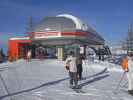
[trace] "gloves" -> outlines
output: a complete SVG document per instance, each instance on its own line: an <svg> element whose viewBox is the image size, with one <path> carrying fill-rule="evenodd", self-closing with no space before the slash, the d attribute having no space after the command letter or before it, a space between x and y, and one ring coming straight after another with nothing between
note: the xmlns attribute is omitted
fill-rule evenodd
<svg viewBox="0 0 133 100"><path fill-rule="evenodd" d="M125 72L129 72L129 70L125 70Z"/></svg>
<svg viewBox="0 0 133 100"><path fill-rule="evenodd" d="M69 70L69 66L65 66L66 70Z"/></svg>

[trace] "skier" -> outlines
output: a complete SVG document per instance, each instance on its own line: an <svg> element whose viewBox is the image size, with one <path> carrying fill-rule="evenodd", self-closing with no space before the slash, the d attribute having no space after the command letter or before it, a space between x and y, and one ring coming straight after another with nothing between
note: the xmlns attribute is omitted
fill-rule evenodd
<svg viewBox="0 0 133 100"><path fill-rule="evenodd" d="M76 58L75 56L74 58L74 52L71 51L70 54L71 55L67 57L65 65L66 68L69 72L70 82L70 88L76 88L74 89L78 88L78 84L77 73ZM74 82L74 86L73 84Z"/></svg>
<svg viewBox="0 0 133 100"><path fill-rule="evenodd" d="M79 80L82 80L82 74L83 70L82 65L83 56L80 54L77 58L76 62L77 66L77 76Z"/></svg>
<svg viewBox="0 0 133 100"><path fill-rule="evenodd" d="M133 55L131 54L129 54L129 55L125 57L122 61L122 66L123 70L127 73L128 85L128 93L132 95L133 95Z"/></svg>
<svg viewBox="0 0 133 100"><path fill-rule="evenodd" d="M31 57L31 50L28 50L27 55L27 61L30 61Z"/></svg>

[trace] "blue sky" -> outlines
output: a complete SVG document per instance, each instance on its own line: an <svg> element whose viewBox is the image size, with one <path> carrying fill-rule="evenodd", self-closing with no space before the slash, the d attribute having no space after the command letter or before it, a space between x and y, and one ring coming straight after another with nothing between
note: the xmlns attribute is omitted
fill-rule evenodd
<svg viewBox="0 0 133 100"><path fill-rule="evenodd" d="M55 16L59 14L66 13L71 14L78 17L86 23L93 27L108 43L115 43L120 41L124 39L126 36L128 29L128 24L133 22L133 0L0 0L0 47L6 48L7 46L7 42L9 37L19 36L23 36L25 34L28 20L29 15L33 17L34 24L38 22L43 18L47 16Z"/></svg>

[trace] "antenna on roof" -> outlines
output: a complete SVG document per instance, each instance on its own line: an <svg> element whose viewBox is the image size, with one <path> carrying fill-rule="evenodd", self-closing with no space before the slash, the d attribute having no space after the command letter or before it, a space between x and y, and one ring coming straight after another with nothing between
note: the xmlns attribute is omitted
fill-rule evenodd
<svg viewBox="0 0 133 100"><path fill-rule="evenodd" d="M29 16L27 26L26 32L32 32L33 26L33 20L32 16Z"/></svg>

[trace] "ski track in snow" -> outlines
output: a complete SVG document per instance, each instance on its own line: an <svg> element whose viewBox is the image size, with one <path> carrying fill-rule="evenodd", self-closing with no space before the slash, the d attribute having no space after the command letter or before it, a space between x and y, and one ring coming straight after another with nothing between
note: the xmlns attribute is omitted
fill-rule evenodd
<svg viewBox="0 0 133 100"><path fill-rule="evenodd" d="M79 81L79 85L83 85L82 90L86 92L84 93L77 93L73 90L69 88L69 84L68 74L66 70L64 68L64 62L56 60L41 60L43 61L37 60L32 60L31 62L27 62L23 60L19 60L17 61L12 63L8 63L0 64L0 68L5 68L3 67L7 66L12 69L7 68L1 71L0 72L0 73L4 80L8 89L10 94L17 94L10 96L15 100L82 100L80 99L87 100L133 100L132 96L128 95L127 91L127 87L120 87L117 91L116 90L117 94L113 93L120 79L123 72L120 67L121 66L113 64L106 62L99 62L93 63L91 62L87 63L83 63L83 68L84 70L83 75L85 79L81 81ZM1 80L0 81L0 98L3 96L2 100L8 100L10 97L7 93L5 89ZM126 80L126 76L123 81L123 85L124 84Z"/></svg>

